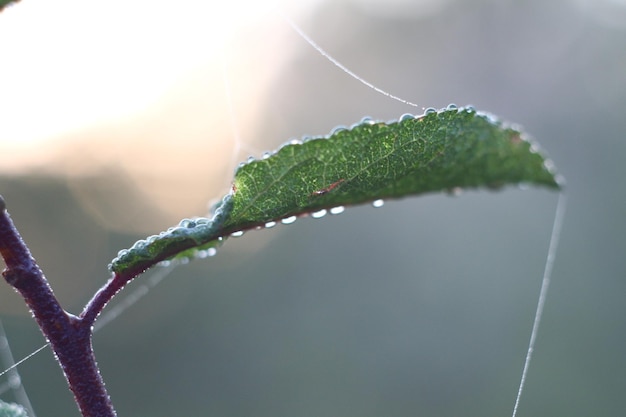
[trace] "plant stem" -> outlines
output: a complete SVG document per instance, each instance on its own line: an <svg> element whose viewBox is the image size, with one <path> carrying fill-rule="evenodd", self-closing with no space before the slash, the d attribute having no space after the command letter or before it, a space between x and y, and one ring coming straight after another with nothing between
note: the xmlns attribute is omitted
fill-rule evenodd
<svg viewBox="0 0 626 417"><path fill-rule="evenodd" d="M110 401L96 363L91 343L91 324L63 310L39 267L19 234L6 210L5 202L0 195L0 254L4 259L6 267L2 274L7 282L21 294L31 311L44 335L51 345L57 359L60 364L83 417L115 417L116 413Z"/></svg>

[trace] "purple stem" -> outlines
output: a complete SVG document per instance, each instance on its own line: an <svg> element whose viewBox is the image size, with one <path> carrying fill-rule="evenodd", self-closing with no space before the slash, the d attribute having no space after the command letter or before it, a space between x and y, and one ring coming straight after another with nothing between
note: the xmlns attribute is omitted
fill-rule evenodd
<svg viewBox="0 0 626 417"><path fill-rule="evenodd" d="M91 327L100 313L106 305L123 287L141 272L130 274L115 274L104 286L100 288L88 303L79 317L85 323Z"/></svg>
<svg viewBox="0 0 626 417"><path fill-rule="evenodd" d="M115 412L96 364L91 342L93 320L85 320L65 312L60 305L47 281L15 227L6 210L5 202L0 195L0 254L4 259L6 267L2 274L7 282L22 295L46 338L50 343L57 359L60 364L83 417L116 417Z"/></svg>

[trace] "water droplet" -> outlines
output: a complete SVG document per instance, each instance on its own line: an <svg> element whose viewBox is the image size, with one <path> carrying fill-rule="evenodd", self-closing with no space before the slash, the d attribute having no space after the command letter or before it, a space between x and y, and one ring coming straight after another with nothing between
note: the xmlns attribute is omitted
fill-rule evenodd
<svg viewBox="0 0 626 417"><path fill-rule="evenodd" d="M408 120L412 120L416 118L415 117L414 115L409 113L404 113L406 114L402 114L399 119L400 122Z"/></svg>
<svg viewBox="0 0 626 417"><path fill-rule="evenodd" d="M424 115L432 114L437 113L437 110L435 108L429 107L424 110Z"/></svg>
<svg viewBox="0 0 626 417"><path fill-rule="evenodd" d="M315 212L312 213L311 216L316 219L324 217L327 213L327 210L323 209L322 210Z"/></svg>
<svg viewBox="0 0 626 417"><path fill-rule="evenodd" d="M376 123L377 122L370 117L366 116L367 117L363 117L359 123L356 125L372 125Z"/></svg>
<svg viewBox="0 0 626 417"><path fill-rule="evenodd" d="M265 225L265 228L273 228L277 223L273 221L269 222L268 221Z"/></svg>
<svg viewBox="0 0 626 417"><path fill-rule="evenodd" d="M292 145L301 145L302 143L302 141L298 139L293 139L289 141L289 144Z"/></svg>
<svg viewBox="0 0 626 417"><path fill-rule="evenodd" d="M216 248L215 248L212 247L205 250L198 251L196 254L196 257L202 259L206 259L204 258L215 256L217 252Z"/></svg>
<svg viewBox="0 0 626 417"><path fill-rule="evenodd" d="M255 161L255 158L253 156L249 156L247 160L247 163L250 163Z"/></svg>
<svg viewBox="0 0 626 417"><path fill-rule="evenodd" d="M469 105L464 108L464 110L468 113L476 113L476 110L474 106Z"/></svg>
<svg viewBox="0 0 626 417"><path fill-rule="evenodd" d="M285 218L281 220L281 223L284 224L291 224L295 222L297 218L297 216L291 216L286 218Z"/></svg>
<svg viewBox="0 0 626 417"><path fill-rule="evenodd" d="M336 126L336 127L332 129L331 134L332 135L334 135L340 132L348 130L349 129L345 126L341 125L340 126Z"/></svg>
<svg viewBox="0 0 626 417"><path fill-rule="evenodd" d="M450 111L454 110L458 110L458 106L455 104L452 103L447 106L447 110L451 110Z"/></svg>
<svg viewBox="0 0 626 417"><path fill-rule="evenodd" d="M556 169L555 165L553 161L549 159L545 159L543 163L544 169L553 174L555 173Z"/></svg>
<svg viewBox="0 0 626 417"><path fill-rule="evenodd" d="M240 237L244 235L244 231L239 231L231 233L231 237Z"/></svg>
<svg viewBox="0 0 626 417"><path fill-rule="evenodd" d="M269 158L273 155L272 154L271 152L264 152L262 155L262 159L264 160Z"/></svg>
<svg viewBox="0 0 626 417"><path fill-rule="evenodd" d="M378 208L382 207L384 204L384 200L380 199L373 201L372 204L373 207Z"/></svg>
<svg viewBox="0 0 626 417"><path fill-rule="evenodd" d="M329 210L330 214L336 215L339 214L343 213L345 211L345 207L343 206L336 206L338 207L334 207Z"/></svg>
<svg viewBox="0 0 626 417"><path fill-rule="evenodd" d="M196 226L196 222L194 220L188 219L184 219L179 223L180 227L187 228L192 228Z"/></svg>

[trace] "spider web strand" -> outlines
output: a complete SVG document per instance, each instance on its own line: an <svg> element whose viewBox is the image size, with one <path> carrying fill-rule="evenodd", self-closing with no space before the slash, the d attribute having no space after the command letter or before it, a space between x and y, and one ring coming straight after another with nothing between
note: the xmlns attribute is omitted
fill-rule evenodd
<svg viewBox="0 0 626 417"><path fill-rule="evenodd" d="M371 89L389 98L404 104L414 107L420 107L420 106L412 102L391 94L369 82L352 71L333 57L316 43L292 20L286 15L279 10L278 9L278 14L288 23L295 32L320 54L334 65L359 82Z"/></svg>
<svg viewBox="0 0 626 417"><path fill-rule="evenodd" d="M28 415L32 417L36 417L32 404L21 381L21 378L16 368L18 365L27 359L32 356L32 354L18 363L15 363L14 359L2 321L0 319L0 357L4 365L10 367L0 374L0 376L8 373L8 382L2 386L3 393L10 389L14 392L15 398L28 412ZM47 344L41 348L38 350L41 350L47 346Z"/></svg>
<svg viewBox="0 0 626 417"><path fill-rule="evenodd" d="M519 406L520 401L525 384L536 341L550 283L555 257L558 247L561 230L564 219L566 204L565 193L560 193L558 201L552 230L550 240L548 252L543 275L542 282L529 343L518 390L513 410L512 417L516 416Z"/></svg>

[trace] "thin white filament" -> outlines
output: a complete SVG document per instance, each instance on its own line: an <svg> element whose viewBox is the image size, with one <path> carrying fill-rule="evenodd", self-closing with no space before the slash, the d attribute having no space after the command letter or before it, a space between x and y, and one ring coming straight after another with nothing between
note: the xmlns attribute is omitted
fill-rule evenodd
<svg viewBox="0 0 626 417"><path fill-rule="evenodd" d="M230 78L229 75L228 65L225 57L222 60L222 75L226 105L228 110L232 135L234 143L232 158L233 171L237 165L240 152L245 150L251 154L259 153L257 149L253 149L251 146L247 146L241 138L239 127L240 125L234 104Z"/></svg>
<svg viewBox="0 0 626 417"><path fill-rule="evenodd" d="M4 375L17 367L46 348L51 344L47 343L46 343L25 357L18 361L0 373L0 377Z"/></svg>
<svg viewBox="0 0 626 417"><path fill-rule="evenodd" d="M292 29L312 47L334 65L356 80L360 82L369 88L391 99L413 107L421 107L414 103L389 93L376 86L359 76L342 64L323 49L316 43L292 20L286 15L279 10L278 9L278 14L290 25Z"/></svg>
<svg viewBox="0 0 626 417"><path fill-rule="evenodd" d="M147 282L136 289L132 292L117 305L103 313L95 324L93 332L95 333L114 320L135 303L149 292L153 288L160 283L163 279L169 275L177 264L173 263L166 267L163 267L155 273L151 275ZM11 365L0 373L0 377L8 373L46 348L50 346L50 343L46 343L25 357Z"/></svg>
<svg viewBox="0 0 626 417"><path fill-rule="evenodd" d="M158 269L142 284L124 298L121 302L102 314L94 324L93 333L95 333L114 320L130 307L147 294L152 289L171 273L178 263L173 261L169 265Z"/></svg>
<svg viewBox="0 0 626 417"><path fill-rule="evenodd" d="M229 115L231 130L235 144L233 151L233 165L236 165L236 159L242 147L240 140L240 135L238 127L238 122L234 108L232 97L232 91L230 83L230 78L228 74L228 69L224 57L222 60L222 76L224 88L224 92Z"/></svg>
<svg viewBox="0 0 626 417"><path fill-rule="evenodd" d="M95 321L93 332L95 333L113 321L145 295L171 273L177 263L173 262L169 266L164 267L150 277L145 284L140 286L124 298L123 301L105 312ZM232 99L232 91L226 63L222 60L222 67L225 96L230 117L230 122L235 145L233 153L233 161L243 147L241 143L238 127L238 122ZM48 347L51 343L46 343L28 355L17 362L11 364L4 371L0 372L0 377L15 369L20 365ZM5 391L1 391L3 386L0 386L0 394Z"/></svg>
<svg viewBox="0 0 626 417"><path fill-rule="evenodd" d="M543 275L541 287L532 329L528 348L523 368L519 386L513 410L512 417L516 416L522 394L525 384L529 367L534 349L541 321L552 274L555 257L558 248L561 230L564 220L566 204L566 199L565 194L561 191L558 201L550 239L549 247Z"/></svg>
<svg viewBox="0 0 626 417"><path fill-rule="evenodd" d="M9 373L8 377L8 381L2 392L5 392L10 389L14 391L15 398L27 411L29 416L36 417L33 407L21 381L21 378L16 368L17 364L16 365L1 319L0 322L0 356L4 366L8 366L9 368L1 374Z"/></svg>

